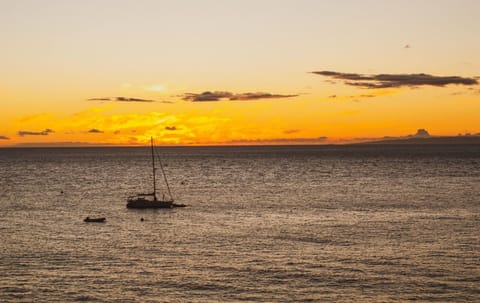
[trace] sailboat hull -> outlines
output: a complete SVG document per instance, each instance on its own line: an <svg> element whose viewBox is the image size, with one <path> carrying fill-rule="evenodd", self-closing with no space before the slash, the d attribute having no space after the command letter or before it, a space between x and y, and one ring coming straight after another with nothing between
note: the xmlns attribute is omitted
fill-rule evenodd
<svg viewBox="0 0 480 303"><path fill-rule="evenodd" d="M88 217L84 219L84 222L99 223L104 223L106 220L107 219L103 217L101 218L92 218Z"/></svg>
<svg viewBox="0 0 480 303"><path fill-rule="evenodd" d="M133 200L128 200L127 204L127 208L138 209L152 209L167 208L171 208L175 207L173 201L152 200L140 199L135 199Z"/></svg>

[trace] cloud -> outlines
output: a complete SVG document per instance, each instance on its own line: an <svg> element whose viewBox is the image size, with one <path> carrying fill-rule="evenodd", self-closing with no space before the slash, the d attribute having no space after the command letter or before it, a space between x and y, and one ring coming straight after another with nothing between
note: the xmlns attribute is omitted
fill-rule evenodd
<svg viewBox="0 0 480 303"><path fill-rule="evenodd" d="M297 133L301 130L296 129L293 129L289 130L284 130L283 133L286 134L290 134Z"/></svg>
<svg viewBox="0 0 480 303"><path fill-rule="evenodd" d="M373 92L372 90L373 94L368 94L346 95L341 95L337 94L329 95L323 98L322 101L326 101L333 102L331 101L340 102L360 102L366 100L364 99L369 99L379 97L391 95L399 91L399 89L378 89L374 91Z"/></svg>
<svg viewBox="0 0 480 303"><path fill-rule="evenodd" d="M117 97L116 96L115 101L122 102L155 102L155 100L148 99L134 98L121 97Z"/></svg>
<svg viewBox="0 0 480 303"><path fill-rule="evenodd" d="M92 98L86 100L88 101L112 101L111 98L107 97L101 98L102 97L98 98Z"/></svg>
<svg viewBox="0 0 480 303"><path fill-rule="evenodd" d="M97 98L91 98L86 100L89 101L104 101L123 102L155 102L155 100L138 98L124 97L101 97Z"/></svg>
<svg viewBox="0 0 480 303"><path fill-rule="evenodd" d="M6 136L0 135L0 140L10 140L10 138Z"/></svg>
<svg viewBox="0 0 480 303"><path fill-rule="evenodd" d="M165 130L174 131L178 129L174 126L167 126L166 125Z"/></svg>
<svg viewBox="0 0 480 303"><path fill-rule="evenodd" d="M182 96L182 99L186 101L198 102L213 101L227 100L234 101L246 101L253 100L268 99L289 98L299 96L297 95L286 95L266 93L262 92L234 94L234 93L223 91L216 91L212 92L210 91L206 91L198 94L196 93L187 93Z"/></svg>
<svg viewBox="0 0 480 303"><path fill-rule="evenodd" d="M313 71L311 73L339 80L343 81L347 85L370 89L401 87L435 86L440 87L452 84L461 85L479 85L477 79L473 78L468 78L456 76L435 76L423 73L417 74L388 74L366 75L351 73L343 73L331 71Z"/></svg>
<svg viewBox="0 0 480 303"><path fill-rule="evenodd" d="M249 139L239 140L232 140L225 143L232 144L250 144L255 145L259 144L276 145L285 145L289 144L298 145L306 144L304 145L315 144L324 144L328 141L328 137L322 136L315 138L283 138L261 139L255 139L247 140Z"/></svg>
<svg viewBox="0 0 480 303"><path fill-rule="evenodd" d="M205 101L218 101L222 99L229 99L232 95L233 94L228 92L214 91L216 92L205 91L205 92L198 94L192 93L188 93L184 94L182 99L186 101L200 102Z"/></svg>
<svg viewBox="0 0 480 303"><path fill-rule="evenodd" d="M147 90L158 92L166 90L166 87L163 85L152 85L144 88Z"/></svg>
<svg viewBox="0 0 480 303"><path fill-rule="evenodd" d="M373 98L377 96L370 94L363 94L358 97L365 98Z"/></svg>
<svg viewBox="0 0 480 303"><path fill-rule="evenodd" d="M229 99L232 100L250 100L267 99L288 98L295 97L299 95L284 95L267 93L263 93L259 92L261 93L247 93L234 95L234 96Z"/></svg>
<svg viewBox="0 0 480 303"><path fill-rule="evenodd" d="M104 132L98 129L94 128L89 130L88 129L88 133L104 133Z"/></svg>
<svg viewBox="0 0 480 303"><path fill-rule="evenodd" d="M33 125L40 124L43 122L45 122L51 120L54 116L54 115L46 113L39 113L41 114L36 114L23 116L19 118L19 122L20 122L23 124L30 123Z"/></svg>
<svg viewBox="0 0 480 303"><path fill-rule="evenodd" d="M46 129L43 131L38 132L28 131L18 131L18 135L22 137L25 136L46 136L50 133L51 133L55 132L51 129Z"/></svg>

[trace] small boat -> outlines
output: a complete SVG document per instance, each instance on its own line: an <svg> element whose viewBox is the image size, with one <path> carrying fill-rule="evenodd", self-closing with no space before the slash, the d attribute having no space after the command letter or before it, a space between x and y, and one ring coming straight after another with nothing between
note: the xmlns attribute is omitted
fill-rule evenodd
<svg viewBox="0 0 480 303"><path fill-rule="evenodd" d="M170 209L176 207L186 207L186 204L178 204L174 202L165 172L160 157L157 152L157 157L166 187L167 191L167 198L164 193L161 200L157 196L156 173L157 168L155 166L155 151L154 146L153 137L151 137L151 152L152 164L153 186L153 193L141 193L127 198L127 203L126 207L132 209L154 209L165 208Z"/></svg>
<svg viewBox="0 0 480 303"><path fill-rule="evenodd" d="M100 223L104 223L106 220L106 218L105 217L95 218L86 217L84 220L84 222Z"/></svg>

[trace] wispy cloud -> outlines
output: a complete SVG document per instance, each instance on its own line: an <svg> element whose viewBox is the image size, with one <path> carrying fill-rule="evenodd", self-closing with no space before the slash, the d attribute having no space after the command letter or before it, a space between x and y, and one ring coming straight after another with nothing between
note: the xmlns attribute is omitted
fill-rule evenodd
<svg viewBox="0 0 480 303"><path fill-rule="evenodd" d="M163 85L157 84L153 85L152 85L145 87L146 90L158 92L165 91L166 89L167 88Z"/></svg>
<svg viewBox="0 0 480 303"><path fill-rule="evenodd" d="M87 101L103 101L122 102L155 102L155 100L138 98L126 97L97 97L93 98L87 99Z"/></svg>
<svg viewBox="0 0 480 303"><path fill-rule="evenodd" d="M247 140L249 139L239 140L232 140L225 143L232 144L253 144L251 145L264 144L272 145L293 144L297 145L306 144L324 144L328 142L328 137L323 136L315 138L283 138L261 139L255 139Z"/></svg>
<svg viewBox="0 0 480 303"><path fill-rule="evenodd" d="M97 98L92 98L86 100L88 101L114 101L111 98L107 97L95 97Z"/></svg>
<svg viewBox="0 0 480 303"><path fill-rule="evenodd" d="M104 132L98 129L94 128L89 130L88 129L88 133L104 133Z"/></svg>
<svg viewBox="0 0 480 303"><path fill-rule="evenodd" d="M269 99L288 98L296 97L299 95L284 95L278 94L264 93L258 92L260 93L250 93L238 94L234 95L229 99L232 100L252 100L265 99Z"/></svg>
<svg viewBox="0 0 480 303"><path fill-rule="evenodd" d="M417 74L388 74L366 75L354 73L344 73L332 71L313 71L311 73L343 81L347 85L370 89L407 87L430 86L442 87L450 84L461 85L479 85L477 79L457 76L435 76L423 73Z"/></svg>
<svg viewBox="0 0 480 303"><path fill-rule="evenodd" d="M374 91L371 91L375 93L371 94L367 94L347 95L339 95L335 94L327 96L323 101L327 101L332 102L332 101L339 102L360 102L366 99L368 99L385 96L394 94L395 93L399 91L399 89L378 89Z"/></svg>
<svg viewBox="0 0 480 303"><path fill-rule="evenodd" d="M121 97L117 97L116 96L115 101L122 102L155 102L155 100L147 99L135 98Z"/></svg>
<svg viewBox="0 0 480 303"><path fill-rule="evenodd" d="M198 102L213 101L227 100L234 101L244 101L266 99L270 99L289 98L296 97L299 95L287 95L266 93L262 92L248 93L243 93L237 94L229 92L223 91L216 91L212 92L210 91L206 91L202 93L187 93L182 95L182 99L186 101Z"/></svg>
<svg viewBox="0 0 480 303"><path fill-rule="evenodd" d="M30 123L33 125L41 123L45 121L48 121L52 119L54 115L47 113L41 113L37 114L29 115L19 117L19 122L21 122L23 124Z"/></svg>
<svg viewBox="0 0 480 303"><path fill-rule="evenodd" d="M166 125L165 130L172 131L178 130L177 129L177 127L175 126L167 126Z"/></svg>
<svg viewBox="0 0 480 303"><path fill-rule="evenodd" d="M25 130L18 131L18 135L22 137L25 136L45 136L50 135L48 134L55 132L51 129L46 129L43 131L38 132L30 131L23 131Z"/></svg>
<svg viewBox="0 0 480 303"><path fill-rule="evenodd" d="M0 135L0 140L10 140L10 138L6 136L2 135Z"/></svg>
<svg viewBox="0 0 480 303"><path fill-rule="evenodd" d="M205 91L205 92L197 94L198 93L188 93L184 94L182 99L186 101L192 101L196 102L207 101L218 101L222 99L229 99L232 95L232 93L228 92L214 91L216 92Z"/></svg>

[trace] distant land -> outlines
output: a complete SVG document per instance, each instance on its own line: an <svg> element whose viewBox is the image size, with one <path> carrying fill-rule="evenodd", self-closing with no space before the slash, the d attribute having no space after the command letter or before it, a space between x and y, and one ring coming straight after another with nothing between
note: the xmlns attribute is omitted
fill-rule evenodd
<svg viewBox="0 0 480 303"><path fill-rule="evenodd" d="M469 134L454 136L431 136L427 131L423 129L419 129L415 135L411 135L404 137L386 137L381 139L358 143L356 144L366 144L370 145L375 144L379 145L384 144L431 144L429 145L436 144L480 144L480 134L475 134L473 135Z"/></svg>
<svg viewBox="0 0 480 303"><path fill-rule="evenodd" d="M356 144L382 145L380 144L480 144L480 136L460 136L432 137L434 136L426 138L410 138L388 139L384 139L376 141L371 141L359 143Z"/></svg>

